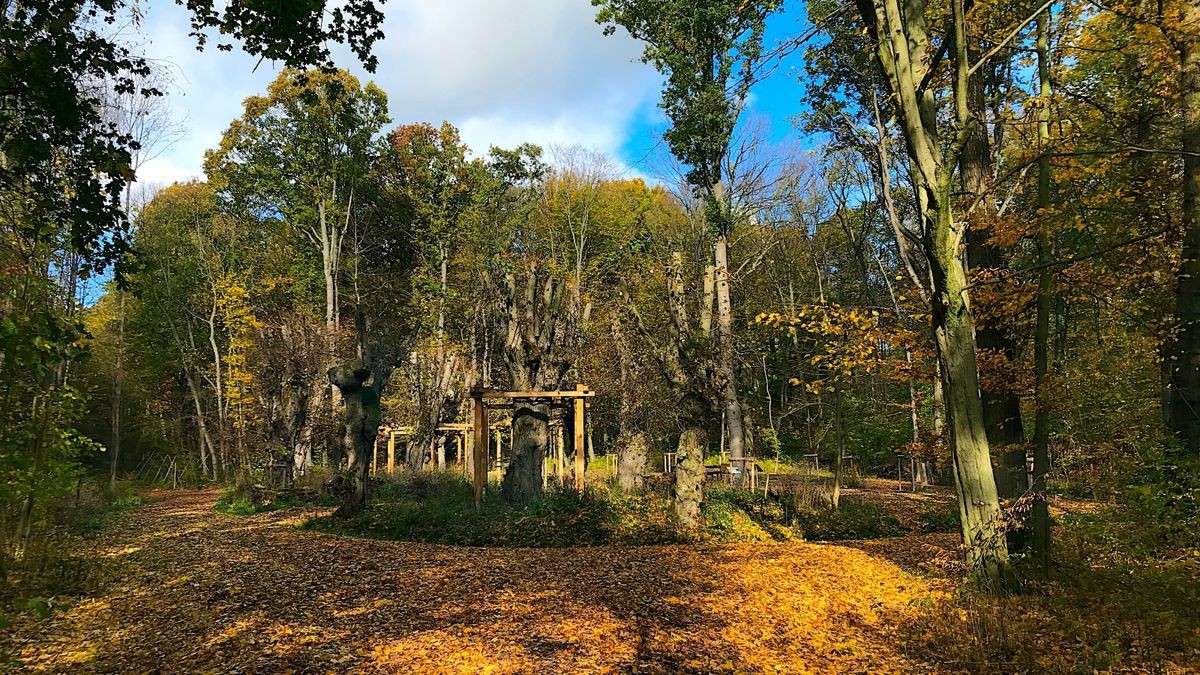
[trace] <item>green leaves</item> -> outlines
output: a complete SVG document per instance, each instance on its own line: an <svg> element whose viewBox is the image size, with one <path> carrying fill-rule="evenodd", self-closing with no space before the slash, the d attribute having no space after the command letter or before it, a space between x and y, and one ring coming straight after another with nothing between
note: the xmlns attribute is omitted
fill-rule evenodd
<svg viewBox="0 0 1200 675"><path fill-rule="evenodd" d="M689 168L688 181L709 203L708 213L715 227L724 232L731 224L716 188L723 178L722 165L738 118L763 59L763 34L766 18L782 5L776 0L592 0L598 9L596 20L605 26L605 35L612 35L618 25L646 44L642 58L667 77L660 105L673 124L663 135L674 155Z"/></svg>

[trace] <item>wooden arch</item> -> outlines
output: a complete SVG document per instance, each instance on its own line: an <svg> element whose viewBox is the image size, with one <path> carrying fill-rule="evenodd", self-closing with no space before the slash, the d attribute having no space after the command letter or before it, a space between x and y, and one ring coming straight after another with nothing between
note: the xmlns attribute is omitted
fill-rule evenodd
<svg viewBox="0 0 1200 675"><path fill-rule="evenodd" d="M511 404L488 404L497 400L510 401L520 399L549 399L558 405L564 405L563 400L568 398L573 403L574 411L575 489L580 492L584 490L585 438L585 398L594 396L595 392L580 384L573 390L539 391L505 391L477 388L470 390L473 401L473 481L475 510L479 512L487 474L488 408L510 407Z"/></svg>

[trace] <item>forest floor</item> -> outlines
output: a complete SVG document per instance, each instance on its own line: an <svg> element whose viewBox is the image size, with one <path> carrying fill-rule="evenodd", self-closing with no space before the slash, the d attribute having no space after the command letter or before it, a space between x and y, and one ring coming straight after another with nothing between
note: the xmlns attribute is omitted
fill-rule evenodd
<svg viewBox="0 0 1200 675"><path fill-rule="evenodd" d="M28 672L800 672L923 672L1044 670L1047 664L957 663L933 634L960 641L980 627L955 598L957 543L955 535L940 534L844 543L759 543L555 549L477 548L347 538L298 529L297 523L328 510L305 508L240 517L214 512L215 491L156 491L147 505L125 515L123 523L91 541L89 555L105 557L118 573L102 593L67 606L40 621L19 617L0 644ZM1068 637L1052 634L1045 638L1059 643Z"/></svg>

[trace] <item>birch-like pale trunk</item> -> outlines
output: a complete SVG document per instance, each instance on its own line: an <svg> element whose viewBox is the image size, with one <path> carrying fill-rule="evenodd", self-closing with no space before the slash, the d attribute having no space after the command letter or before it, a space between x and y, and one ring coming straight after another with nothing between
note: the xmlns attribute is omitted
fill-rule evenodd
<svg viewBox="0 0 1200 675"><path fill-rule="evenodd" d="M734 339L728 251L728 236L722 232L715 238L713 246L714 254L715 292L717 311L717 324L716 337L718 352L718 378L720 382L722 407L725 419L727 446L731 461L742 470L742 476L746 473L744 463L746 443L743 412L737 386L737 366Z"/></svg>
<svg viewBox="0 0 1200 675"><path fill-rule="evenodd" d="M194 407L198 436L200 440L200 456L202 472L208 474L215 480L217 475L214 445L208 430L202 402L200 388L194 372L191 368L185 368L184 373Z"/></svg>

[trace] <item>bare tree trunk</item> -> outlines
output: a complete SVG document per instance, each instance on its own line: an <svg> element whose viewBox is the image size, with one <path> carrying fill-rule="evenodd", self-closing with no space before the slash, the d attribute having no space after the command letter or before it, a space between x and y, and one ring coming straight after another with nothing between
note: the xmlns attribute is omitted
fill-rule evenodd
<svg viewBox="0 0 1200 675"><path fill-rule="evenodd" d="M362 509L367 503L371 453L378 431L380 420L380 409L378 397L374 389L365 385L372 372L360 363L332 367L328 372L329 382L341 392L345 408L345 423L342 441L348 463L351 485L335 515L341 517L353 515Z"/></svg>
<svg viewBox="0 0 1200 675"><path fill-rule="evenodd" d="M616 309L611 316L611 331L618 353L621 388L620 427L617 443L619 453L618 466L618 483L622 489L629 491L641 489L648 455L646 436L636 417L633 387L633 373L634 365L627 340L622 328L621 315Z"/></svg>
<svg viewBox="0 0 1200 675"><path fill-rule="evenodd" d="M643 482L643 477L648 459L648 446L645 432L636 431L626 435L619 436L618 441L620 456L618 464L618 483L623 490L632 491L641 489Z"/></svg>
<svg viewBox="0 0 1200 675"><path fill-rule="evenodd" d="M733 330L727 235L719 233L714 242L717 315L718 377L720 381L722 406L724 411L727 441L731 461L745 473L744 461L746 445L743 412L738 393L736 372L737 368Z"/></svg>
<svg viewBox="0 0 1200 675"><path fill-rule="evenodd" d="M185 368L185 377L194 406L198 435L200 439L202 471L208 472L210 468L205 457L205 448L207 448L211 464L211 477L216 480L216 460L212 456L214 452L213 442L208 431L199 388L192 368Z"/></svg>
<svg viewBox="0 0 1200 675"><path fill-rule="evenodd" d="M675 475L675 511L681 525L686 529L695 530L704 526L701 512L702 490L704 475L704 439L706 435L703 429L698 427L688 427L681 432L676 458Z"/></svg>
<svg viewBox="0 0 1200 675"><path fill-rule="evenodd" d="M213 387L216 401L218 428L218 462L222 475L227 475L227 439L226 416L226 404L224 396L223 366L216 331L216 325L217 303L216 290L214 287L211 309L207 320L209 345L213 355L214 373Z"/></svg>
<svg viewBox="0 0 1200 675"><path fill-rule="evenodd" d="M835 399L835 417L836 453L833 489L831 496L831 504L834 511L840 508L840 502L841 488L843 480L843 469L845 449L845 441L843 425L843 392L839 387Z"/></svg>
<svg viewBox="0 0 1200 675"><path fill-rule="evenodd" d="M1033 490L1035 497L1031 515L1033 547L1043 578L1048 577L1051 558L1050 524L1047 501L1045 497L1046 477L1049 467L1049 400L1048 379L1050 371L1050 317L1052 297L1052 281L1049 263L1053 256L1051 227L1043 221L1038 231L1037 244L1038 262L1040 266L1036 312L1035 343L1035 412ZM1036 45L1039 80L1038 141L1043 153L1038 162L1038 184L1037 199L1040 219L1049 218L1051 173L1049 150L1050 123L1049 18L1046 12L1038 16Z"/></svg>
<svg viewBox="0 0 1200 675"><path fill-rule="evenodd" d="M515 408L512 425L512 444L509 464L501 485L501 494L506 501L513 504L528 504L541 496L542 480L542 464L549 441L549 406L543 403L519 402Z"/></svg>

